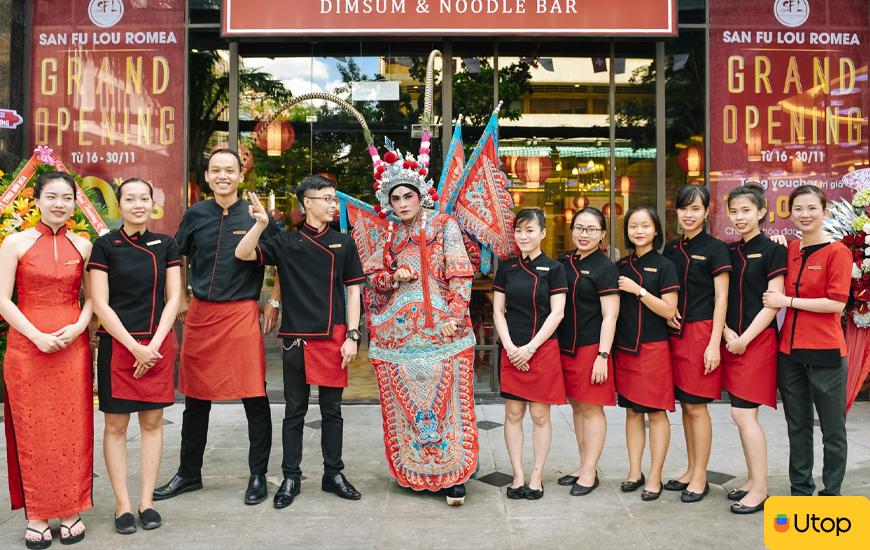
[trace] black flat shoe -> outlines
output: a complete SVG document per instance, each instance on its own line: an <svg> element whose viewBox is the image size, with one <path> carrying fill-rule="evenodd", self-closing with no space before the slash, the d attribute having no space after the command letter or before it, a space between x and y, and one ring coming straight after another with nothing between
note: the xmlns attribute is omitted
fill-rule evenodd
<svg viewBox="0 0 870 550"><path fill-rule="evenodd" d="M169 482L164 485L157 488L153 491L153 500L163 500L171 498L183 493L199 490L203 488L201 478L191 478L187 479L182 477L177 473Z"/></svg>
<svg viewBox="0 0 870 550"><path fill-rule="evenodd" d="M537 500L541 499L544 495L544 488L542 484L541 489L537 490L531 488L526 485L525 498L527 500Z"/></svg>
<svg viewBox="0 0 870 550"><path fill-rule="evenodd" d="M26 533L25 534L25 543L27 549L34 550L43 550L51 546L53 540L45 537L46 533L50 533L50 526L41 531L30 527L26 527L26 532L30 532L36 533L40 535L40 538L36 540L31 540L26 538Z"/></svg>
<svg viewBox="0 0 870 550"><path fill-rule="evenodd" d="M359 500L361 495L342 473L339 473L334 476L328 476L324 475L322 479L322 490L326 492L330 492L335 494L344 499L351 500Z"/></svg>
<svg viewBox="0 0 870 550"><path fill-rule="evenodd" d="M767 497L761 502L755 506L746 506L739 502L733 502L730 507L730 511L735 514L743 515L756 513L756 512L764 510L765 503L767 499Z"/></svg>
<svg viewBox="0 0 870 550"><path fill-rule="evenodd" d="M599 486L599 479L597 475L596 476L593 483L591 486L584 486L577 483L573 484L570 490L569 494L572 496L581 496L586 495L590 493Z"/></svg>
<svg viewBox="0 0 870 550"><path fill-rule="evenodd" d="M464 503L466 495L466 489L464 484L459 484L447 488L443 490L443 493L446 497L447 504L450 506L462 506Z"/></svg>
<svg viewBox="0 0 870 550"><path fill-rule="evenodd" d="M126 535L134 533L137 531L136 520L132 513L128 512L120 516L116 516L114 520L114 526L117 533Z"/></svg>
<svg viewBox="0 0 870 550"><path fill-rule="evenodd" d="M520 486L522 487L514 488L509 486L507 489L507 499L513 499L518 500L525 499L525 495L528 488L526 485Z"/></svg>
<svg viewBox="0 0 870 550"><path fill-rule="evenodd" d="M726 495L728 499L734 501L738 501L748 494L748 491L737 489L730 489Z"/></svg>
<svg viewBox="0 0 870 550"><path fill-rule="evenodd" d="M652 492L644 489L641 494L641 499L644 501L653 501L659 498L665 486L660 485L660 490L657 492Z"/></svg>
<svg viewBox="0 0 870 550"><path fill-rule="evenodd" d="M632 481L631 480L622 482L620 487L623 492L634 492L639 488L645 485L645 478L643 472L638 480Z"/></svg>
<svg viewBox="0 0 870 550"><path fill-rule="evenodd" d="M138 511L139 520L144 530L149 530L159 528L162 523L162 519L159 513L152 508L147 508L145 511Z"/></svg>
<svg viewBox="0 0 870 550"><path fill-rule="evenodd" d="M260 503L267 499L267 488L265 475L251 475L249 481L244 498L244 503L247 505L255 505Z"/></svg>
<svg viewBox="0 0 870 550"><path fill-rule="evenodd" d="M709 483L705 482L704 490L700 493L696 493L688 490L684 490L681 495L681 501L685 503L699 502L708 494L709 490Z"/></svg>
<svg viewBox="0 0 870 550"><path fill-rule="evenodd" d="M671 491L682 491L686 490L689 484L682 482L678 480L670 480L664 484L664 490Z"/></svg>
<svg viewBox="0 0 870 550"><path fill-rule="evenodd" d="M283 482L274 496L273 503L275 508L278 509L286 508L292 504L295 497L299 495L301 489L299 480L291 478L284 478Z"/></svg>
<svg viewBox="0 0 870 550"><path fill-rule="evenodd" d="M558 485L563 486L571 486L575 484L578 480L580 476L567 475L560 477L557 481Z"/></svg>
<svg viewBox="0 0 870 550"><path fill-rule="evenodd" d="M86 532L84 530L80 533L76 535L72 535L72 528L82 521L80 515L72 524L66 525L61 522L60 527L61 538L60 542L64 545L70 545L75 544L83 540L85 537ZM66 529L68 534L65 538L63 535L63 530Z"/></svg>

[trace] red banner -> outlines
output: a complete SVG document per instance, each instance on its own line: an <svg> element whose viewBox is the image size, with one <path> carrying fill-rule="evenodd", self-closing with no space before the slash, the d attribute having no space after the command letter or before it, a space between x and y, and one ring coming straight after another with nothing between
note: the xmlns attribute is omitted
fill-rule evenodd
<svg viewBox="0 0 870 550"><path fill-rule="evenodd" d="M646 36L677 36L677 0L611 0L604 2L597 0L223 0L223 32L225 36L296 35L417 35L424 36L513 34L526 36L541 35L602 36L623 35Z"/></svg>
<svg viewBox="0 0 870 550"><path fill-rule="evenodd" d="M186 55L184 24L186 4L184 0L163 0L159 2L133 2L129 0L33 0L31 86L31 144L51 147L66 166L82 176L84 186L98 190L108 211L108 224L117 226L120 215L112 186L129 177L141 177L154 185L156 210L152 215L151 230L174 234L183 212L186 175L184 163L184 75Z"/></svg>
<svg viewBox="0 0 870 550"><path fill-rule="evenodd" d="M732 0L728 2L710 2L710 185L715 201L712 231L724 240L735 240L739 237L727 219L725 197L729 191L746 180L756 180L766 187L770 213L766 233L792 233L796 230L788 220L787 196L795 187L811 183L824 189L829 200L852 194L839 182L846 173L870 164L868 138L870 37L867 0Z"/></svg>

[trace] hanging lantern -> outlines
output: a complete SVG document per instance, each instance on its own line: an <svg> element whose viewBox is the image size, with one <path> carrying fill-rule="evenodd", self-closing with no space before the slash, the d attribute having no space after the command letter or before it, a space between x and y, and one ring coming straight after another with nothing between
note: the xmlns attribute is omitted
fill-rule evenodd
<svg viewBox="0 0 870 550"><path fill-rule="evenodd" d="M581 210L589 205L589 199L585 196L582 195L574 197L573 202L574 207Z"/></svg>
<svg viewBox="0 0 870 550"><path fill-rule="evenodd" d="M515 207L519 207L522 203L524 200L524 194L521 192L512 192L512 197L514 204Z"/></svg>
<svg viewBox="0 0 870 550"><path fill-rule="evenodd" d="M622 195L627 195L636 190L636 179L632 176L622 175L617 178L618 187Z"/></svg>
<svg viewBox="0 0 870 550"><path fill-rule="evenodd" d="M274 120L265 128L265 121L261 121L255 126L254 131L257 146L266 152L268 156L279 156L285 151L291 148L295 140L295 133L292 125L289 121L281 120Z"/></svg>
<svg viewBox="0 0 870 550"><path fill-rule="evenodd" d="M609 218L611 211L611 204L609 203L602 206L602 214L607 218ZM614 203L613 210L616 216L621 216L623 213L623 207L618 203Z"/></svg>
<svg viewBox="0 0 870 550"><path fill-rule="evenodd" d="M757 162L761 160L762 140L760 131L753 131L748 135L747 142L747 157L749 162Z"/></svg>
<svg viewBox="0 0 870 550"><path fill-rule="evenodd" d="M564 219L566 224L570 223L572 221L575 211L571 208L566 208L563 212Z"/></svg>
<svg viewBox="0 0 870 550"><path fill-rule="evenodd" d="M515 170L518 157L514 156L503 155L500 158L502 164L502 168L507 174L516 176Z"/></svg>
<svg viewBox="0 0 870 550"><path fill-rule="evenodd" d="M679 163L682 169L686 172L689 177L699 177L704 169L704 151L699 147L695 146L691 146L684 149L680 154L678 158Z"/></svg>
<svg viewBox="0 0 870 550"><path fill-rule="evenodd" d="M549 157L520 157L517 161L515 166L516 174L529 188L538 188L541 183L545 182L552 172L552 164Z"/></svg>

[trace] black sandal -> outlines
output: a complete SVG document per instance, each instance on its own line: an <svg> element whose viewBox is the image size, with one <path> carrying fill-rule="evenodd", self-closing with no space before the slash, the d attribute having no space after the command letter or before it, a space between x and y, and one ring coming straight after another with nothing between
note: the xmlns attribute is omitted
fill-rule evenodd
<svg viewBox="0 0 870 550"><path fill-rule="evenodd" d="M753 506L747 506L738 501L733 502L730 507L730 511L735 514L746 515L755 513L759 511L763 511L767 497L758 504L759 505Z"/></svg>
<svg viewBox="0 0 870 550"><path fill-rule="evenodd" d="M689 484L688 482L683 482L677 479L673 479L668 481L668 482L664 484L664 490L673 491L682 491L686 490Z"/></svg>
<svg viewBox="0 0 870 550"><path fill-rule="evenodd" d="M25 542L27 548L33 550L43 550L51 546L52 542L52 539L46 539L45 535L47 531L50 535L50 528L48 525L43 531L29 527L26 527ZM40 539L36 540L27 539L26 534L28 532L40 534Z"/></svg>
<svg viewBox="0 0 870 550"><path fill-rule="evenodd" d="M658 492L654 492L644 489L641 494L641 499L644 501L653 501L659 498L661 494L664 489L664 485L660 485L660 488Z"/></svg>
<svg viewBox="0 0 870 550"><path fill-rule="evenodd" d="M633 492L644 485L645 485L645 480L646 482L643 472L639 479L634 481L630 480L622 482L621 487L622 492Z"/></svg>
<svg viewBox="0 0 870 550"><path fill-rule="evenodd" d="M523 485L517 488L511 487L507 487L507 499L521 500L526 498L526 493L528 489L527 485Z"/></svg>
<svg viewBox="0 0 870 550"><path fill-rule="evenodd" d="M70 545L75 544L81 541L85 538L85 532L84 530L77 535L72 535L72 528L82 521L80 515L72 524L68 526L62 523L60 524L61 534L61 538L60 542L64 545ZM68 536L66 537L63 536L63 529L67 529Z"/></svg>
<svg viewBox="0 0 870 550"><path fill-rule="evenodd" d="M748 491L737 489L732 489L728 491L727 496L728 499L734 501L738 501L748 494Z"/></svg>

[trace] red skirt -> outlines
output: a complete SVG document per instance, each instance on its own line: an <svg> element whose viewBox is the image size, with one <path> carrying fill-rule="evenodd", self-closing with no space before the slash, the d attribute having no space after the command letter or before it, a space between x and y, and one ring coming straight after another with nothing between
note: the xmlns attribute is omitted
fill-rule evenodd
<svg viewBox="0 0 870 550"><path fill-rule="evenodd" d="M727 351L724 344L721 348L721 365L723 385L730 394L744 400L766 405L776 409L777 373L777 359L778 347L776 330L771 327L762 331L747 347L743 355L735 355Z"/></svg>
<svg viewBox="0 0 870 550"><path fill-rule="evenodd" d="M569 398L580 403L607 406L615 405L614 377L612 359L608 358L607 378L603 383L595 384L591 382L593 365L597 357L599 347L597 343L576 348L574 358L564 354L560 355L566 393Z"/></svg>
<svg viewBox="0 0 870 550"><path fill-rule="evenodd" d="M564 404L566 400L565 386L561 368L559 347L556 339L548 339L533 355L529 363L529 371L521 371L512 365L506 351L502 348L501 352L500 371L501 391L525 399L531 402L549 404Z"/></svg>
<svg viewBox="0 0 870 550"><path fill-rule="evenodd" d="M265 359L263 338L260 329L258 304L253 299L228 302L209 302L192 298L186 317L182 346L179 379L179 390L183 395L203 400L234 400L243 398L265 396Z"/></svg>
<svg viewBox="0 0 870 550"><path fill-rule="evenodd" d="M303 350L306 380L307 384L326 387L343 388L348 387L348 370L341 368L342 361L341 348L346 338L346 325L334 325L331 339L325 340L305 340Z"/></svg>
<svg viewBox="0 0 870 550"><path fill-rule="evenodd" d="M704 353L709 343L712 330L712 320L684 323L682 337L670 336L671 360L674 384L686 393L703 398L716 399L721 398L721 367L708 374L704 375Z"/></svg>
<svg viewBox="0 0 870 550"><path fill-rule="evenodd" d="M142 377L137 379L133 377L135 358L129 350L113 338L110 367L111 375L111 398L131 400L153 403L170 403L174 401L174 370L177 348L175 332L171 330L164 339L160 348L160 352L163 357L154 364ZM146 346L150 343L150 339L138 341Z"/></svg>
<svg viewBox="0 0 870 550"><path fill-rule="evenodd" d="M641 343L639 354L635 355L619 351L614 351L614 384L617 393L632 402L646 407L670 411L675 411L674 389L669 346L667 341Z"/></svg>

